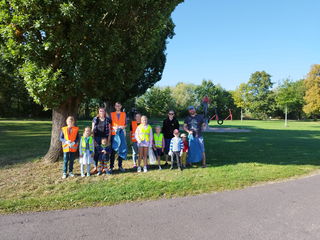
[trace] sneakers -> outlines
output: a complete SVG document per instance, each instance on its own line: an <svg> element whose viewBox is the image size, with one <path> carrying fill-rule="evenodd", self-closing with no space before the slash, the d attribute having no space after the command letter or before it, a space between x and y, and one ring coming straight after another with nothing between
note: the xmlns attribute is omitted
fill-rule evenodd
<svg viewBox="0 0 320 240"><path fill-rule="evenodd" d="M170 167L170 170L173 170L173 167Z"/></svg>
<svg viewBox="0 0 320 240"><path fill-rule="evenodd" d="M161 166L159 166L159 170L162 170Z"/></svg>
<svg viewBox="0 0 320 240"><path fill-rule="evenodd" d="M149 170L147 170L147 166L144 166L143 170L145 173Z"/></svg>
<svg viewBox="0 0 320 240"><path fill-rule="evenodd" d="M89 171L87 174L87 177L90 177L91 175Z"/></svg>
<svg viewBox="0 0 320 240"><path fill-rule="evenodd" d="M97 175L99 176L103 173L101 171L98 171Z"/></svg>
<svg viewBox="0 0 320 240"><path fill-rule="evenodd" d="M85 177L85 174L83 173L81 173L81 177Z"/></svg>
<svg viewBox="0 0 320 240"><path fill-rule="evenodd" d="M105 173L107 175L111 175L111 174L110 170L106 170Z"/></svg>
<svg viewBox="0 0 320 240"><path fill-rule="evenodd" d="M178 167L178 170L182 171L183 169L180 167Z"/></svg>
<svg viewBox="0 0 320 240"><path fill-rule="evenodd" d="M139 167L141 166L137 167L137 172L140 173L141 171L141 167Z"/></svg>
<svg viewBox="0 0 320 240"><path fill-rule="evenodd" d="M69 176L72 177L74 177L74 174L71 172L69 172Z"/></svg>
<svg viewBox="0 0 320 240"><path fill-rule="evenodd" d="M125 169L121 167L119 167L119 169L121 172L125 172Z"/></svg>
<svg viewBox="0 0 320 240"><path fill-rule="evenodd" d="M65 173L63 173L62 178L62 179L66 179L67 178L67 174Z"/></svg>

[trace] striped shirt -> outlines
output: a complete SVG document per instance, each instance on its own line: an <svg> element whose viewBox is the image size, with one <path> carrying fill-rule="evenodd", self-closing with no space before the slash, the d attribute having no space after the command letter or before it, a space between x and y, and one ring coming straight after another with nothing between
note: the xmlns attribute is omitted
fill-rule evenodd
<svg viewBox="0 0 320 240"><path fill-rule="evenodd" d="M175 152L180 152L184 147L184 145L182 139L179 137L175 137L171 139L170 144L170 151Z"/></svg>

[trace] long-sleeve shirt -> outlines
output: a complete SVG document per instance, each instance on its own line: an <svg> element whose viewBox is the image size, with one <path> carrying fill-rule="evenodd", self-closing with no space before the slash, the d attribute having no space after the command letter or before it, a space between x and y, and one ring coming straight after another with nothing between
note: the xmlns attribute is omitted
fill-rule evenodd
<svg viewBox="0 0 320 240"><path fill-rule="evenodd" d="M181 152L179 151L183 150L184 146L182 139L179 137L175 137L171 139L170 144L170 151L175 152Z"/></svg>
<svg viewBox="0 0 320 240"><path fill-rule="evenodd" d="M163 122L162 132L164 136L164 138L169 139L173 138L174 137L173 132L176 129L180 130L179 129L179 123L177 119L175 118L174 117L171 121L169 118L166 118Z"/></svg>

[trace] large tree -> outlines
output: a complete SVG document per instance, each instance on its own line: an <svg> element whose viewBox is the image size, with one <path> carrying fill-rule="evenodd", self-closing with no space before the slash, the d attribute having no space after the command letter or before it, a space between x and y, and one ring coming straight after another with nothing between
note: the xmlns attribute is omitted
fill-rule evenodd
<svg viewBox="0 0 320 240"><path fill-rule="evenodd" d="M306 93L304 99L306 104L303 108L304 112L308 115L319 115L320 113L320 64L315 64L314 66L313 64L304 82L306 89Z"/></svg>
<svg viewBox="0 0 320 240"><path fill-rule="evenodd" d="M259 118L266 118L268 114L269 114L271 110L270 107L272 104L273 98L272 100L271 93L272 93L271 89L273 85L271 81L271 75L270 75L264 71L257 71L250 75L251 76L247 84L247 92L246 97L249 111L256 117Z"/></svg>
<svg viewBox="0 0 320 240"><path fill-rule="evenodd" d="M276 90L275 93L275 99L278 106L284 111L285 115L285 126L287 126L288 113L292 112L293 111L301 112L304 103L304 99L303 99L305 91L304 85L303 84L303 80L297 81L292 81L288 79L285 79L279 86Z"/></svg>
<svg viewBox="0 0 320 240"><path fill-rule="evenodd" d="M57 161L61 147L58 137L60 129L68 115L76 115L80 102L84 96L99 98L107 101L124 100L142 93L156 82L160 80L166 60L165 53L167 39L173 36L174 25L171 18L171 14L175 8L182 0L38 0L28 1L14 0L1 0L0 5L0 26L1 52L2 56L13 56L21 59L22 64L18 67L29 93L36 102L52 110L52 133L50 149L44 158L47 161Z"/></svg>

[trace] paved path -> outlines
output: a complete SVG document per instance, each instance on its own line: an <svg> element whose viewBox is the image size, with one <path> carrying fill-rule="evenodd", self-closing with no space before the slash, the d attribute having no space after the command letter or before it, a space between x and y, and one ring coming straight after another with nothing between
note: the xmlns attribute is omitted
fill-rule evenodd
<svg viewBox="0 0 320 240"><path fill-rule="evenodd" d="M182 198L126 204L108 207L82 209L66 211L58 211L18 215L0 216L0 239L78 239L130 239L139 240L143 239L154 240L160 239L173 240L177 239L244 240L299 240L320 239L320 174L302 179L248 188L243 190L233 191Z"/></svg>

